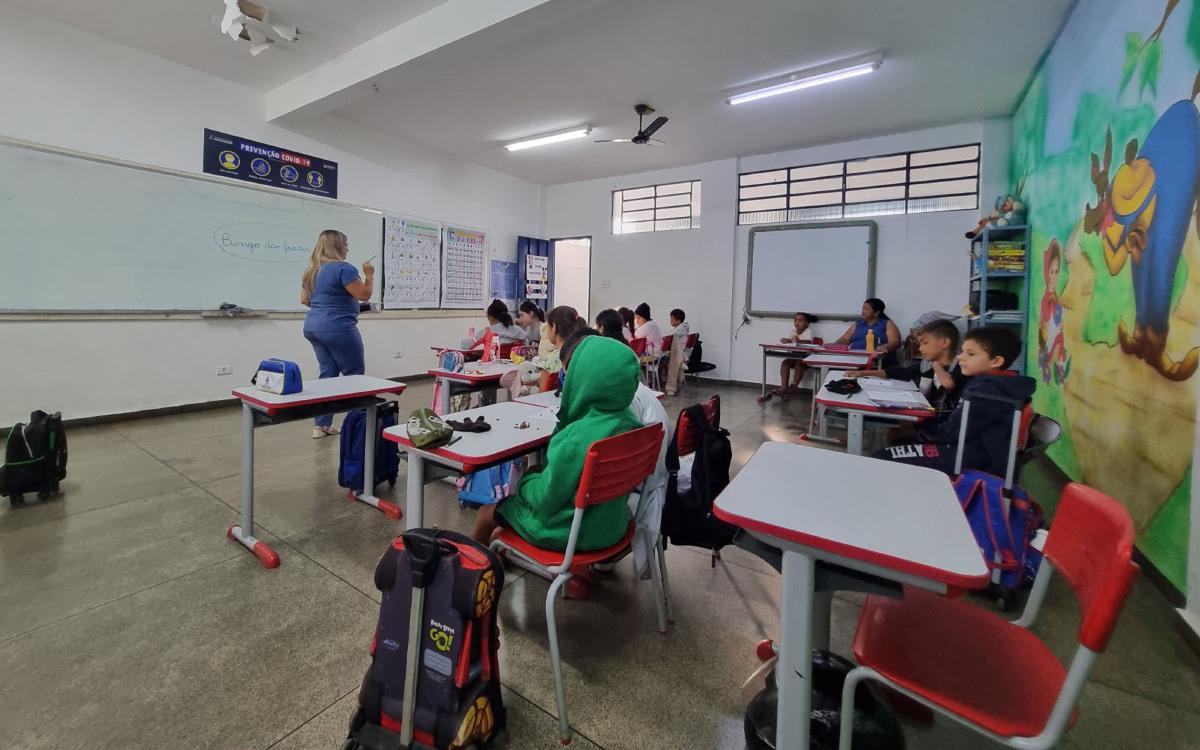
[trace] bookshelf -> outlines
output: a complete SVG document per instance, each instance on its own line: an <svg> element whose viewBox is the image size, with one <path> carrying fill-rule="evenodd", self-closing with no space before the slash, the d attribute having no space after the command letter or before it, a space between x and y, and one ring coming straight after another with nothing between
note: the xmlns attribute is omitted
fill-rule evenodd
<svg viewBox="0 0 1200 750"><path fill-rule="evenodd" d="M1023 372L1028 328L1028 309L1030 293L1029 261L1031 256L1031 234L1029 225L1013 225L1001 227L987 227L970 242L969 301L972 312L967 318L968 329L984 325L1006 325L1015 327L1024 344L1021 356L1014 365L1014 369ZM989 307L989 290L994 296Z"/></svg>

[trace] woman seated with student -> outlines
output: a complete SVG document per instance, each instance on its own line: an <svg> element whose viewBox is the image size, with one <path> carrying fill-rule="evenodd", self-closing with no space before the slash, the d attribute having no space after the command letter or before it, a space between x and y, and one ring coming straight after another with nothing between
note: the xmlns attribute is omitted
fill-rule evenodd
<svg viewBox="0 0 1200 750"><path fill-rule="evenodd" d="M896 351L902 343L898 328L895 324L885 313L885 303L877 298L870 298L864 301L861 311L861 318L849 327L836 343L849 345L852 350L867 350L869 334L873 334L874 351L882 352L883 366L894 365Z"/></svg>

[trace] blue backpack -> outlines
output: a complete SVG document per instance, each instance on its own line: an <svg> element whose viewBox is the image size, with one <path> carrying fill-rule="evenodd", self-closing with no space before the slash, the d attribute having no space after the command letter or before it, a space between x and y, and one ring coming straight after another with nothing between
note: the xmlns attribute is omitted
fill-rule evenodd
<svg viewBox="0 0 1200 750"><path fill-rule="evenodd" d="M459 503L461 508L470 505L475 507L496 503L510 495L514 478L513 461L507 461L501 464L473 472L463 477L460 483Z"/></svg>
<svg viewBox="0 0 1200 750"><path fill-rule="evenodd" d="M338 474L338 484L356 493L363 491L365 433L366 427L366 414L364 409L354 409L347 413L342 425L340 439L340 458ZM399 405L394 401L378 407L375 451L374 482L369 490L373 494L375 486L384 481L394 485L398 476L400 459L398 445L383 438L383 429L397 425Z"/></svg>
<svg viewBox="0 0 1200 750"><path fill-rule="evenodd" d="M966 470L954 479L954 487L971 529L988 566L992 571L999 571L998 584L1007 589L1014 590L1034 576L1042 555L1030 545L1038 529L1044 527L1044 515L1040 506L1017 484L1006 490L1004 478L976 470ZM1006 493L1010 507L1006 516L1004 511Z"/></svg>

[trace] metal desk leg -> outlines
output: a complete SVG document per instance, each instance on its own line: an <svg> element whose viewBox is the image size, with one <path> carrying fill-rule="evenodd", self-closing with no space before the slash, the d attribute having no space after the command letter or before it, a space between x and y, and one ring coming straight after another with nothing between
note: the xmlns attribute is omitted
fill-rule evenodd
<svg viewBox="0 0 1200 750"><path fill-rule="evenodd" d="M833 591L815 591L813 599L812 624L812 649L829 650L832 621L832 609Z"/></svg>
<svg viewBox="0 0 1200 750"><path fill-rule="evenodd" d="M407 521L406 528L411 530L422 527L423 521L424 459L414 452L408 452L407 461L406 505L407 515Z"/></svg>
<svg viewBox="0 0 1200 750"><path fill-rule="evenodd" d="M847 453L851 455L862 455L863 448L864 426L864 416L862 412L857 410L850 410L847 414L847 427L848 431L847 440Z"/></svg>
<svg viewBox="0 0 1200 750"><path fill-rule="evenodd" d="M264 567L271 569L278 567L280 563L277 553L264 542L253 537L254 452L254 411L248 404L243 403L242 426L243 430L242 483L242 503L241 524L231 526L227 531L228 538L237 541L253 553Z"/></svg>
<svg viewBox="0 0 1200 750"><path fill-rule="evenodd" d="M816 404L816 398L827 377L830 370L828 366L818 365L817 369L817 379L814 383L810 408L810 419L808 432L803 438L808 441L835 444L839 441L826 435L827 429L825 407ZM814 429L819 426L819 432L814 433Z"/></svg>
<svg viewBox="0 0 1200 750"><path fill-rule="evenodd" d="M366 408L366 414L363 474L364 485L361 492L355 493L352 489L349 493L349 497L376 508L392 518L397 519L401 518L403 514L399 506L386 500L381 500L374 495L374 479L376 442L378 438L378 405L373 405Z"/></svg>
<svg viewBox="0 0 1200 750"><path fill-rule="evenodd" d="M767 349L762 349L762 379L761 400L767 400L767 362L768 358Z"/></svg>
<svg viewBox="0 0 1200 750"><path fill-rule="evenodd" d="M778 695L776 748L808 749L810 730L812 650L814 645L813 628L815 611L814 592L815 567L812 557L786 549L783 553L783 587L781 607L781 637L776 675Z"/></svg>
<svg viewBox="0 0 1200 750"><path fill-rule="evenodd" d="M439 378L440 382L440 400L441 414L444 415L450 413L450 405L451 397L450 390L452 381L445 378Z"/></svg>

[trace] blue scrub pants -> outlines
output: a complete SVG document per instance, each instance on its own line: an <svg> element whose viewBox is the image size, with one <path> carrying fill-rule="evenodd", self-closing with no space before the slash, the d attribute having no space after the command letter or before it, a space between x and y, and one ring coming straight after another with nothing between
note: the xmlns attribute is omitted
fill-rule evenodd
<svg viewBox="0 0 1200 750"><path fill-rule="evenodd" d="M304 336L312 344L319 366L319 377L323 379L345 375L360 375L365 373L364 348L360 333L356 327L347 330L335 331L305 331ZM332 425L333 415L323 415L315 418L315 427L327 427Z"/></svg>

